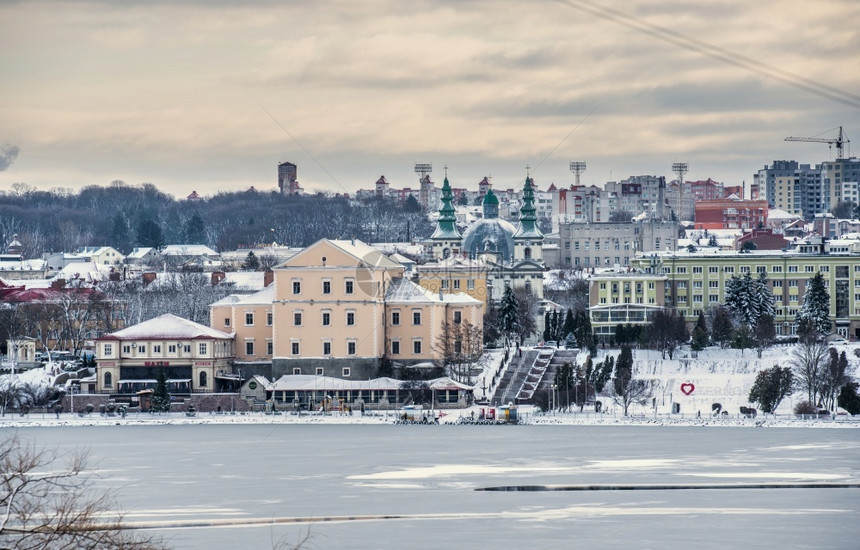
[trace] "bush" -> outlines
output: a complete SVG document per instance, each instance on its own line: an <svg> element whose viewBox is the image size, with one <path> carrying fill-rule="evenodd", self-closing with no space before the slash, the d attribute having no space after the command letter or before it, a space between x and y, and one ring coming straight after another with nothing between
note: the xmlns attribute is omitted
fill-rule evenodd
<svg viewBox="0 0 860 550"><path fill-rule="evenodd" d="M816 407L809 402L804 400L796 404L794 408L794 413L798 415L814 415L817 411Z"/></svg>

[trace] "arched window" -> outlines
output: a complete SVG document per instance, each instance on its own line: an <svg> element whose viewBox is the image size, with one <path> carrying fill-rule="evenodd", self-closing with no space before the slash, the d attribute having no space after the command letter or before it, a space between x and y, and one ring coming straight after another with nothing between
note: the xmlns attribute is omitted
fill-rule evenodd
<svg viewBox="0 0 860 550"><path fill-rule="evenodd" d="M111 372L105 372L104 375L104 387L109 388L107 387L112 387L112 376Z"/></svg>
<svg viewBox="0 0 860 550"><path fill-rule="evenodd" d="M203 388L208 386L207 385L207 374L204 370L199 373L199 387Z"/></svg>
<svg viewBox="0 0 860 550"><path fill-rule="evenodd" d="M450 249L446 247L446 248L443 249L443 253L442 256L446 259L450 257L451 253Z"/></svg>
<svg viewBox="0 0 860 550"><path fill-rule="evenodd" d="M531 259L531 256L532 252L530 247L526 247L524 250L524 258L528 260L529 259Z"/></svg>

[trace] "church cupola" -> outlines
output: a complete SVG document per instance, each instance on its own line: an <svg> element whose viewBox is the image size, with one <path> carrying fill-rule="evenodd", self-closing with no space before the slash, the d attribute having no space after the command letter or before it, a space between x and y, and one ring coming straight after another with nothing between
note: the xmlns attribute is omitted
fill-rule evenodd
<svg viewBox="0 0 860 550"><path fill-rule="evenodd" d="M453 195L447 175L447 167L446 165L444 183L442 188L441 205L436 229L431 237L433 253L433 256L438 259L443 259L455 254L459 253L461 237L456 225L456 221L455 210L453 204Z"/></svg>
<svg viewBox="0 0 860 550"><path fill-rule="evenodd" d="M528 173L524 185L522 203L520 210L519 225L513 237L515 244L514 256L516 261L530 260L542 263L542 245L544 237L537 224L536 210L534 204L534 182Z"/></svg>

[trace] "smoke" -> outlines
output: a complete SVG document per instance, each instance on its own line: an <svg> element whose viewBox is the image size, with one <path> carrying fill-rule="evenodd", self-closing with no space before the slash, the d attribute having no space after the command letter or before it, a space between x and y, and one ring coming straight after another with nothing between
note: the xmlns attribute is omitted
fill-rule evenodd
<svg viewBox="0 0 860 550"><path fill-rule="evenodd" d="M20 149L16 146L7 144L0 149L0 171L4 171L14 162L17 157Z"/></svg>

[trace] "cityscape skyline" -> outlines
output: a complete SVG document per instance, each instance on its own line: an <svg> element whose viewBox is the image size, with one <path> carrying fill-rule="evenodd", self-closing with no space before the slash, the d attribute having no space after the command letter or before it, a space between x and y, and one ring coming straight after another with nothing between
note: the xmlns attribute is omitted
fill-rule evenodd
<svg viewBox="0 0 860 550"><path fill-rule="evenodd" d="M307 191L348 192L370 188L381 174L395 187L419 187L413 163L433 162L432 180L441 183L445 163L453 186L470 187L492 174L495 188L519 187L529 164L538 189L574 183L569 161L587 161L581 184L598 185L642 174L672 176L672 162L690 163L685 179L750 185L754 173L777 158L813 164L836 157L825 144L784 142L787 136L834 137L842 125L850 139L860 126L859 97L840 90L860 90L860 38L849 25L860 16L860 7L849 1L834 0L809 6L802 2L721 2L719 6L687 7L664 1L613 2L605 7L579 0L526 6L515 2L417 2L407 6L383 0L361 7L339 3L335 9L302 2L285 5L262 0L237 7L228 2L6 3L0 6L0 53L5 79L0 95L0 191L19 181L41 189L106 185L117 179L133 184L148 182L179 198L195 190L202 195L247 189L276 190L278 162L298 164L298 181Z"/></svg>

